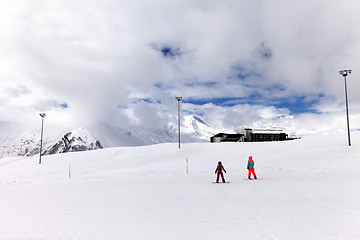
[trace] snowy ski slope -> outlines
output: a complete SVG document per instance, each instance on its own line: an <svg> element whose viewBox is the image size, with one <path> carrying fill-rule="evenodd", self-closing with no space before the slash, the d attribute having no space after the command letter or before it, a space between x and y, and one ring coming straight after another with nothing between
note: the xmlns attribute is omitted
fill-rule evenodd
<svg viewBox="0 0 360 240"><path fill-rule="evenodd" d="M40 166L37 157L0 158L0 239L168 239L268 239L272 240L283 239L338 239L351 240L360 239L360 163L359 132L352 132L353 147L348 147L346 133L306 137L302 139L285 142L251 143L202 143L182 144L180 150L176 143L136 147L107 148L99 150L44 156ZM220 159L227 171L225 178L230 184L212 184L216 177L214 171ZM258 180L245 180L247 176L246 163L249 155L253 155ZM189 162L189 174L186 174L186 157Z"/></svg>

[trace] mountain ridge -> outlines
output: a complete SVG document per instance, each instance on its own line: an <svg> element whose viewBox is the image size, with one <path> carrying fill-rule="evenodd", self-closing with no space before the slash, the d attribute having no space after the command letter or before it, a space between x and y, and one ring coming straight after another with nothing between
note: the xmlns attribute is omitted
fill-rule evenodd
<svg viewBox="0 0 360 240"><path fill-rule="evenodd" d="M43 140L42 155L49 155L69 152L86 151L111 147L125 147L151 145L153 144L178 142L178 133L177 124L173 123L169 123L161 129L142 128L137 126L133 126L126 129L114 127L108 127L104 126L100 127L87 128L81 127L67 132L58 136L46 136L46 131ZM40 153L40 136L33 133L31 134L22 133L19 137L4 137L0 139L3 147L0 151L0 158L19 156L33 156ZM217 131L209 126L205 121L195 116L184 116L181 128L181 142L187 143L192 142L208 142L210 137Z"/></svg>

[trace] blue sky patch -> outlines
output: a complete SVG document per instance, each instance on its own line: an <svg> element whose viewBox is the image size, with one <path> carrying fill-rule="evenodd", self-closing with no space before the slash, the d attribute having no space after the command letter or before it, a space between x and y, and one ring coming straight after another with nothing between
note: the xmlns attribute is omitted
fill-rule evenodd
<svg viewBox="0 0 360 240"><path fill-rule="evenodd" d="M163 56L163 57L170 58L174 58L178 56L182 55L182 53L179 47L176 47L168 45L164 45L159 47L154 47L155 50L160 52Z"/></svg>
<svg viewBox="0 0 360 240"><path fill-rule="evenodd" d="M174 49L169 47L165 47L161 49L161 53L162 52L164 57L173 57L181 55L180 50L178 48Z"/></svg>
<svg viewBox="0 0 360 240"><path fill-rule="evenodd" d="M219 83L213 81L209 81L207 82L198 82L190 83L186 83L185 86L189 87L200 86L211 87L209 88L214 87Z"/></svg>
<svg viewBox="0 0 360 240"><path fill-rule="evenodd" d="M152 103L152 101L148 98L140 98L142 99L138 99L134 102L139 102L144 101L142 102Z"/></svg>
<svg viewBox="0 0 360 240"><path fill-rule="evenodd" d="M60 107L66 109L68 108L68 104L66 103L62 103L64 104L60 104Z"/></svg>
<svg viewBox="0 0 360 240"><path fill-rule="evenodd" d="M290 110L291 114L312 113L318 113L314 107L320 100L325 95L320 94L316 97L312 98L312 100L307 100L306 96L300 96L288 98L276 98L268 100L264 99L260 94L254 94L246 98L238 98L234 97L218 98L194 99L183 99L183 103L188 103L196 105L203 105L211 103L218 106L225 107L230 107L241 104L258 105L269 106L273 106L277 108L286 108Z"/></svg>
<svg viewBox="0 0 360 240"><path fill-rule="evenodd" d="M285 99L283 98L275 100L276 101L270 105L277 107L275 108L286 108L290 110L291 114L311 113L317 113L316 109L314 107L319 101L319 99L315 99L308 102L304 96L301 97L297 97L292 99Z"/></svg>
<svg viewBox="0 0 360 240"><path fill-rule="evenodd" d="M162 101L158 99L155 101L153 99L147 98L141 98L137 99L133 99L132 102L134 104L141 102L151 103L155 103L160 104L162 103Z"/></svg>
<svg viewBox="0 0 360 240"><path fill-rule="evenodd" d="M265 90L268 91L275 91L273 90L281 91L285 91L286 89L287 88L283 85L279 84L275 84L269 87L266 87Z"/></svg>
<svg viewBox="0 0 360 240"><path fill-rule="evenodd" d="M243 103L243 98L204 98L202 99L183 99L184 104L185 103L188 103L196 105L203 105L211 103L218 106L232 106L237 105Z"/></svg>

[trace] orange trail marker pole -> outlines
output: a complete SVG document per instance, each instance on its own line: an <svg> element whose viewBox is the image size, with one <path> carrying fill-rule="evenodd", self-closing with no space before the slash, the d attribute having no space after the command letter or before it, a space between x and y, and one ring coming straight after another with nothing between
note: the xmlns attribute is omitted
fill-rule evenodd
<svg viewBox="0 0 360 240"><path fill-rule="evenodd" d="M188 171L188 158L186 158L186 174L190 173Z"/></svg>

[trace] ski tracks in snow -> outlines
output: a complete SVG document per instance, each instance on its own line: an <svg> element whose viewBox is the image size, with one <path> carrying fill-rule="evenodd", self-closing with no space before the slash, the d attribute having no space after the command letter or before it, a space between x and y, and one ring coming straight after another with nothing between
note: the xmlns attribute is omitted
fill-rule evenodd
<svg viewBox="0 0 360 240"><path fill-rule="evenodd" d="M259 213L259 214L256 215L256 220L261 228L265 233L267 236L274 240L279 240L279 238L278 238L269 232L267 228L264 225L261 220L260 216L264 210L268 208L267 206L264 206Z"/></svg>
<svg viewBox="0 0 360 240"><path fill-rule="evenodd" d="M266 235L272 239L277 240L279 240L279 238L278 238L269 232L263 224L259 216L257 216L256 219L259 224L259 225L261 228L266 234Z"/></svg>
<svg viewBox="0 0 360 240"><path fill-rule="evenodd" d="M352 211L348 209L342 208L339 207L324 201L318 200L320 199L315 198L309 194L305 194L305 197L310 200L318 204L319 205L335 210L342 211L340 212L345 212L351 214L358 214L358 212Z"/></svg>

